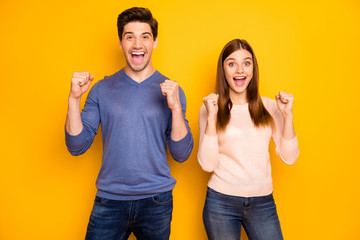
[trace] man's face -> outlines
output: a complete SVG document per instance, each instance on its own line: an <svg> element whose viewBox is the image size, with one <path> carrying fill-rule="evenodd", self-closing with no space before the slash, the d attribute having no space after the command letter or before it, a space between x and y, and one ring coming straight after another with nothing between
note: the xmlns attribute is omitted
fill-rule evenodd
<svg viewBox="0 0 360 240"><path fill-rule="evenodd" d="M137 72L142 71L148 68L152 67L151 60L152 50L156 48L157 44L157 39L154 41L152 32L149 24L141 22L130 22L124 26L124 30L122 35L122 39L120 42L120 47L124 52L125 57L127 62L127 65L132 71Z"/></svg>

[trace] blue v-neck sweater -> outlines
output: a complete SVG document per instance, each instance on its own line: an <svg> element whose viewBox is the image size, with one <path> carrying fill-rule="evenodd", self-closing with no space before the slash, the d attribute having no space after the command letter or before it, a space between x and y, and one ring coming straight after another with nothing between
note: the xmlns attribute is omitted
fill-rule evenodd
<svg viewBox="0 0 360 240"><path fill-rule="evenodd" d="M161 94L160 84L167 78L157 71L144 81L138 83L125 74L123 69L118 72L97 82L90 90L84 108L81 113L82 122L84 127L81 133L75 136L65 133L67 147L71 154L76 155L83 154L90 147L97 132L99 125L101 124L103 147L102 165L96 183L98 191L96 196L117 200L134 200L148 197L171 190L175 185L176 181L170 174L170 169L167 159L167 144L172 157L179 162L184 162L189 156L193 147L193 139L187 120L185 119L186 103L184 92L180 89L180 99L186 125L189 133L182 139L178 141L173 141L170 136L171 132L171 111L168 106L166 97Z"/></svg>

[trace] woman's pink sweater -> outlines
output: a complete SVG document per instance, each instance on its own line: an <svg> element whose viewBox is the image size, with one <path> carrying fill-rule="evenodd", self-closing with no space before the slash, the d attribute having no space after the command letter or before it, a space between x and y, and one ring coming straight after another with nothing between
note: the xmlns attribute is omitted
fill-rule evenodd
<svg viewBox="0 0 360 240"><path fill-rule="evenodd" d="M204 105L201 107L199 116L200 136L198 155L198 160L203 170L212 173L208 186L213 189L224 194L245 197L264 196L272 193L273 189L272 182L269 150L269 142L271 137L274 141L277 155L286 163L290 165L295 163L299 154L297 137L290 140L282 138L283 126L283 118L274 100L266 97L262 97L262 101L274 120L275 126L274 131L270 126L266 127L255 128L250 116L248 108L248 104L240 105L233 105L231 112L231 117L228 125L224 131L218 132L218 136L206 136L205 131L207 120L207 112Z"/></svg>

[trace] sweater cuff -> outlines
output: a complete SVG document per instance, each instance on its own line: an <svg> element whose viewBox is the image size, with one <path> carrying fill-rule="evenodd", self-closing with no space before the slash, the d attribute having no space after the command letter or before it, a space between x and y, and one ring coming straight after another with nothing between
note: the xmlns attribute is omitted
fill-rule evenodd
<svg viewBox="0 0 360 240"><path fill-rule="evenodd" d="M297 136L296 136L292 139L286 139L282 137L281 140L281 148L284 149L290 150L298 148L298 143Z"/></svg>
<svg viewBox="0 0 360 240"><path fill-rule="evenodd" d="M72 135L67 132L65 128L65 138L66 144L69 149L75 149L80 148L82 147L84 142L85 142L87 138L86 133L84 127L83 127L82 131L77 135Z"/></svg>
<svg viewBox="0 0 360 240"><path fill-rule="evenodd" d="M181 151L182 151L187 148L192 141L192 135L189 129L188 130L187 135L185 137L178 141L174 141L171 137L169 137L168 146L171 150L176 152Z"/></svg>

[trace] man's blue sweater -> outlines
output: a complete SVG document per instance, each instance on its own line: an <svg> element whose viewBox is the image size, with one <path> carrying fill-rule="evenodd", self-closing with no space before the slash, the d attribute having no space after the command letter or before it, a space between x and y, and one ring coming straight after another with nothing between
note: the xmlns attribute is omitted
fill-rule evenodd
<svg viewBox="0 0 360 240"><path fill-rule="evenodd" d="M179 88L180 99L183 113L188 132L184 138L175 142L171 138L171 111L168 106L166 97L161 92L160 84L167 78L157 71L147 79L138 83L125 74L123 69L118 72L97 82L90 90L84 108L80 114L84 128L79 135L73 136L66 132L66 144L71 154L76 155L83 154L91 145L100 123L102 130L103 151L102 164L96 184L98 190L97 196L115 200L134 200L148 197L171 190L175 185L176 181L170 174L170 168L167 161L167 144L172 157L179 162L184 162L189 156L193 147L193 139L187 120L185 119L186 103L184 92Z"/></svg>

